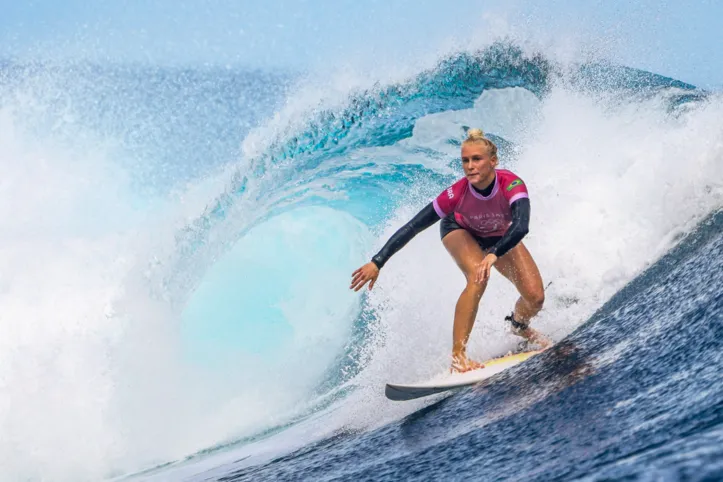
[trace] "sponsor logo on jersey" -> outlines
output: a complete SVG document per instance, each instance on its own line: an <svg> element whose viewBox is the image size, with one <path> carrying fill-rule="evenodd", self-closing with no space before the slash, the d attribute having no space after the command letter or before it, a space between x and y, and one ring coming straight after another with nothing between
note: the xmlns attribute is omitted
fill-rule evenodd
<svg viewBox="0 0 723 482"><path fill-rule="evenodd" d="M446 190L449 199L453 199L454 195L454 193L452 187L451 187Z"/></svg>
<svg viewBox="0 0 723 482"><path fill-rule="evenodd" d="M518 178L511 183L510 183L506 189L508 191L510 191L516 187L524 184L522 180Z"/></svg>

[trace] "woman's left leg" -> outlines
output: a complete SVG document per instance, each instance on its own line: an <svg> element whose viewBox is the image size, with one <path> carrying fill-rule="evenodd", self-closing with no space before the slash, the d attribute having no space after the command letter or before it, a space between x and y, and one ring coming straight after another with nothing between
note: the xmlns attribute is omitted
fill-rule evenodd
<svg viewBox="0 0 723 482"><path fill-rule="evenodd" d="M548 348L552 344L549 339L537 331L529 327L530 321L542 308L545 300L543 281L534 259L521 241L513 248L495 262L496 269L514 284L521 296L516 303L513 314L514 320L520 324L528 326L522 329L513 327L513 333L523 337L534 343L538 343L544 348Z"/></svg>

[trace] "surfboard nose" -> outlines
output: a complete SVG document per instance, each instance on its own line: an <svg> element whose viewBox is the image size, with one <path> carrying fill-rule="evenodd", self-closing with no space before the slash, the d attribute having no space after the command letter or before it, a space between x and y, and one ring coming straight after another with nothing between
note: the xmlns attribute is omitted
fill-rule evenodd
<svg viewBox="0 0 723 482"><path fill-rule="evenodd" d="M385 389L385 395L389 400L396 401L406 401L439 393L450 390L450 388L444 387L413 387L390 384L386 384Z"/></svg>

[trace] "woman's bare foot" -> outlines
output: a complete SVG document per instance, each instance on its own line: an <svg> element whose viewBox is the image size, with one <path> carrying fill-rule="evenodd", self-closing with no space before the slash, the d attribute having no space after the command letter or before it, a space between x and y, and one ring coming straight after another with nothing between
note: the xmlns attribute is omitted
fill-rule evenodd
<svg viewBox="0 0 723 482"><path fill-rule="evenodd" d="M453 355L451 370L452 373L461 373L473 370L484 368L484 364L469 359L464 355Z"/></svg>

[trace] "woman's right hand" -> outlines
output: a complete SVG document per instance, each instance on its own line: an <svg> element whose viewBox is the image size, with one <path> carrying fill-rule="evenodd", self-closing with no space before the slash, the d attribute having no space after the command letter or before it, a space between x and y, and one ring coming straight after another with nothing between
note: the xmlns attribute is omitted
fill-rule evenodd
<svg viewBox="0 0 723 482"><path fill-rule="evenodd" d="M350 288L358 292L368 282L370 282L369 287L370 291L373 287L379 275L379 269L375 263L369 262L353 272Z"/></svg>

